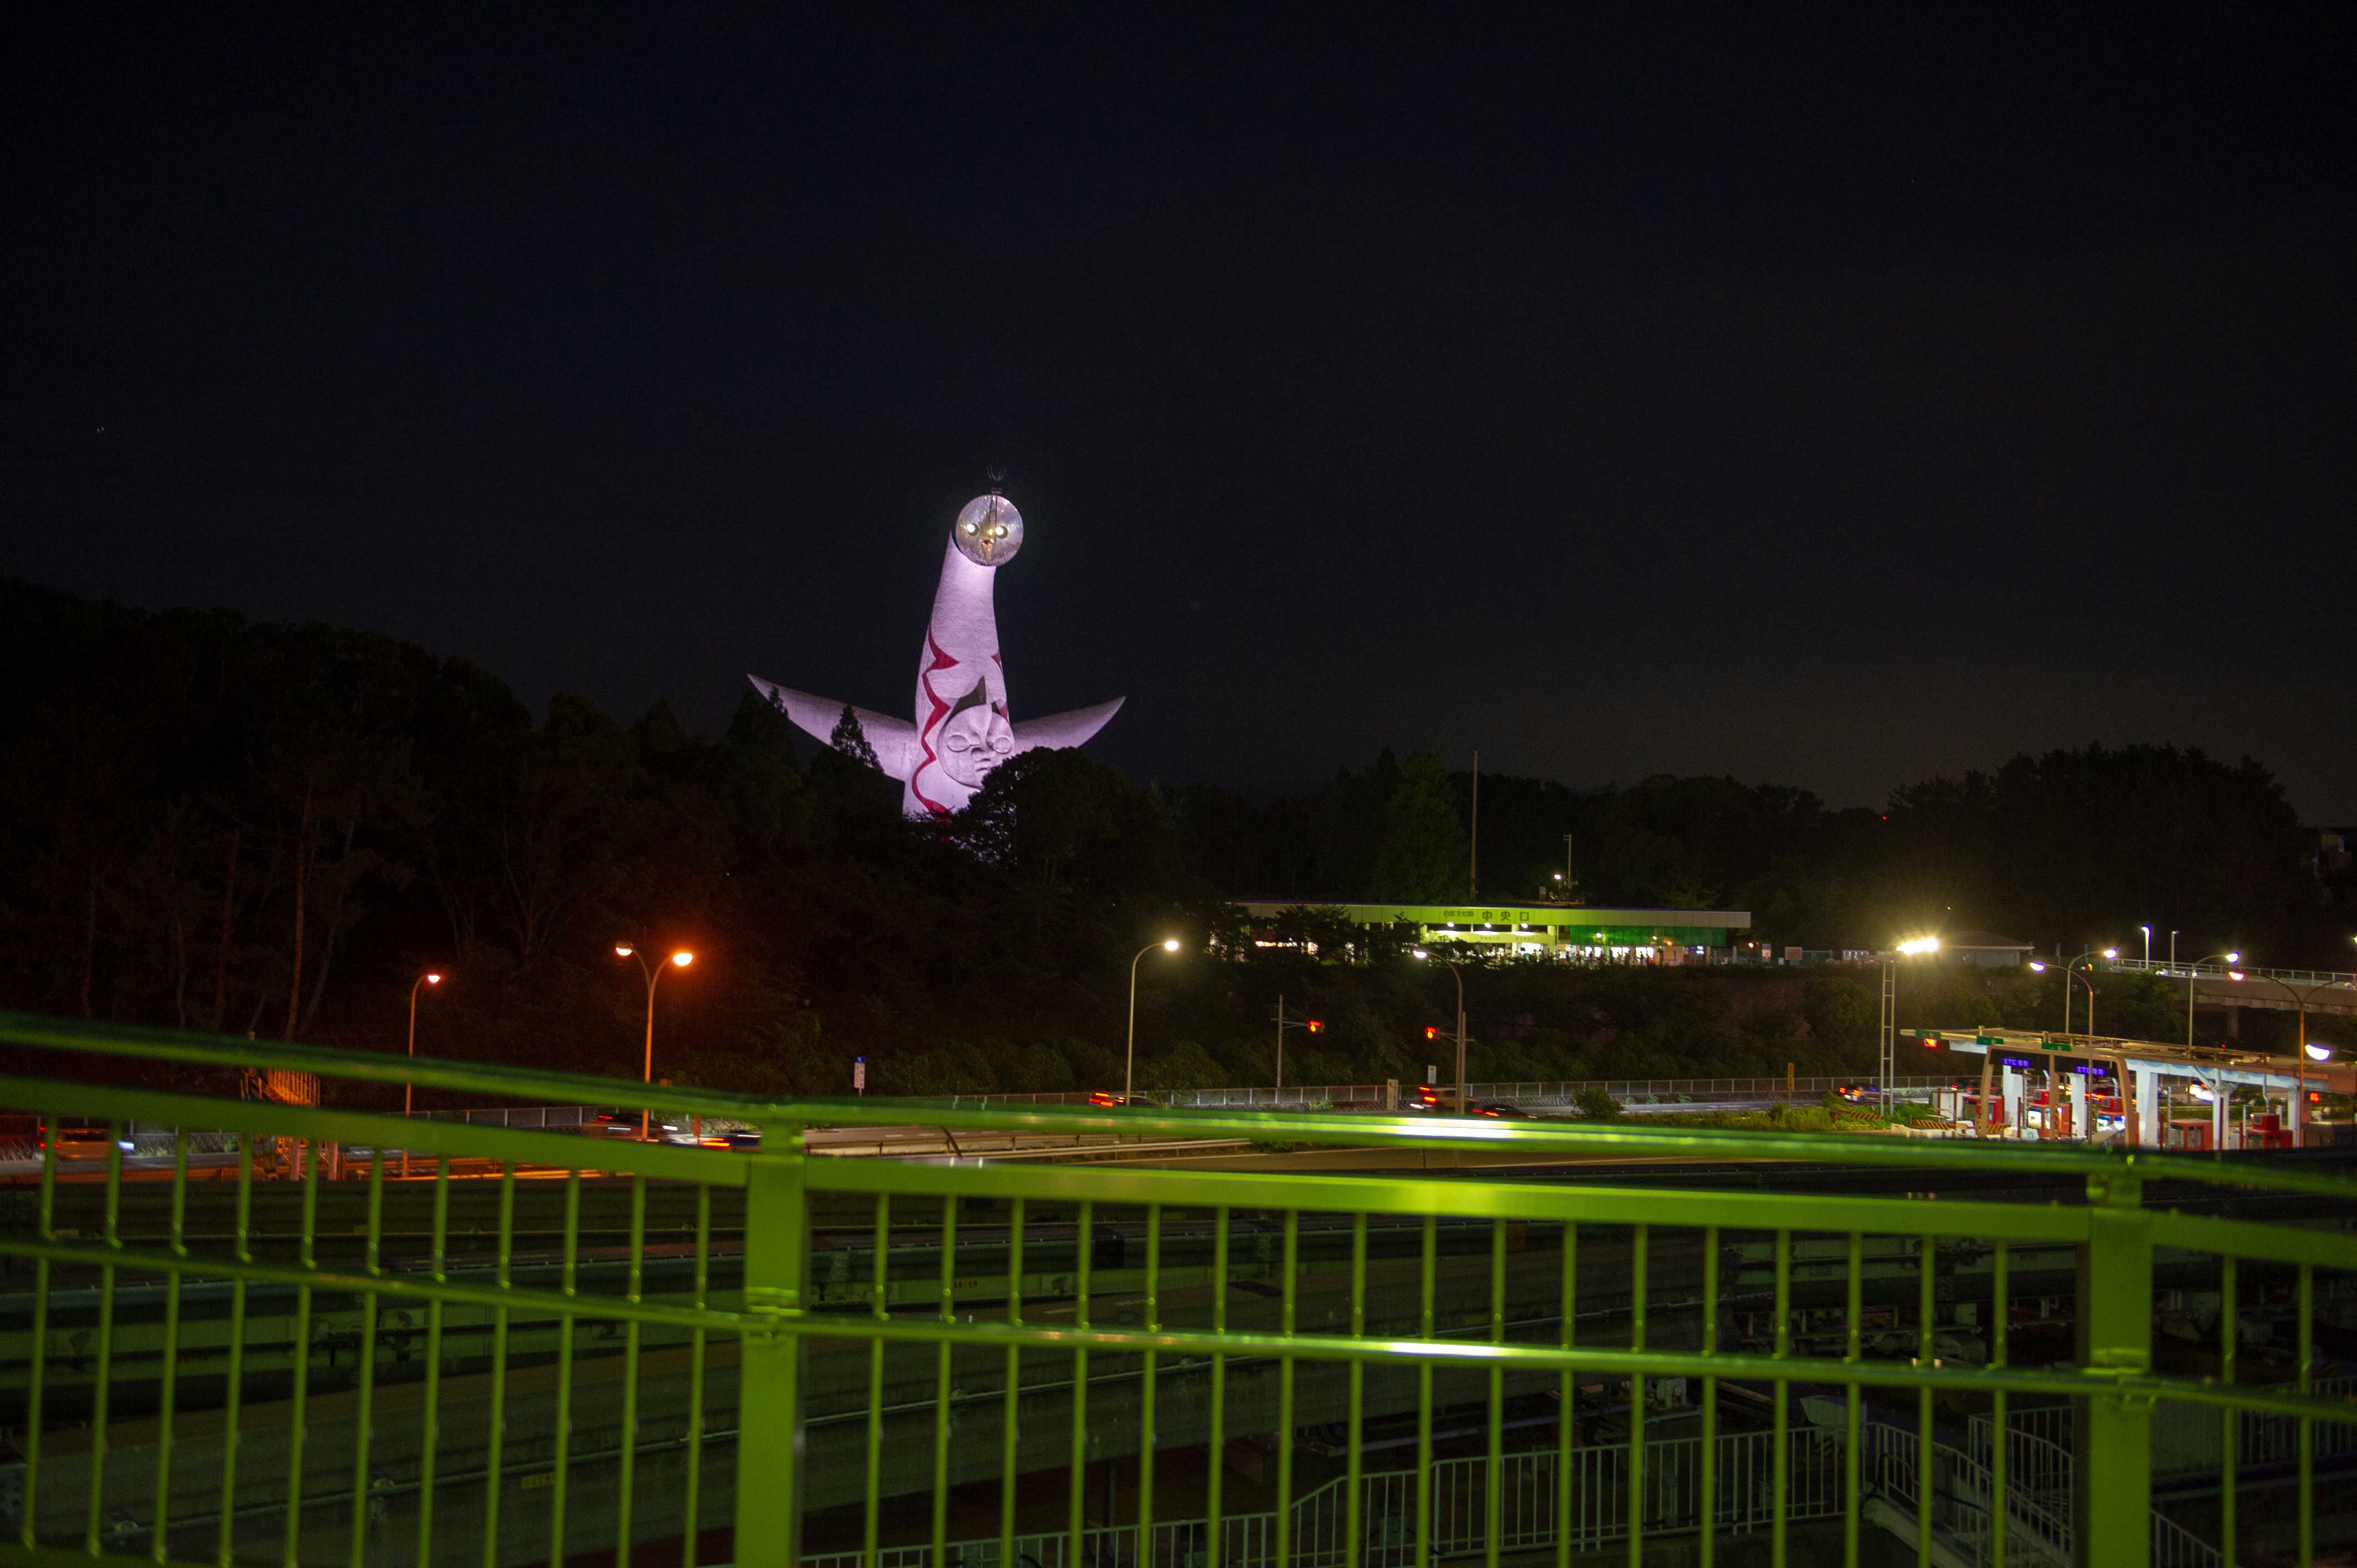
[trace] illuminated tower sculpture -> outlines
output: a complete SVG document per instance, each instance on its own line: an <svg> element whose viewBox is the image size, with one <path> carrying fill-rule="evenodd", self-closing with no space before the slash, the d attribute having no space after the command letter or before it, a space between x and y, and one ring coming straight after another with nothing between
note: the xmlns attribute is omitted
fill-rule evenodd
<svg viewBox="0 0 2357 1568"><path fill-rule="evenodd" d="M748 678L763 698L814 738L833 745L844 714L854 714L882 771L904 782L904 811L912 816L947 816L963 808L992 769L1023 750L1078 746L1094 736L1123 704L1121 699L1037 720L1017 722L1011 715L995 618L993 586L996 571L1012 560L1022 545L1024 521L1012 503L993 492L968 502L952 526L918 667L912 723Z"/></svg>

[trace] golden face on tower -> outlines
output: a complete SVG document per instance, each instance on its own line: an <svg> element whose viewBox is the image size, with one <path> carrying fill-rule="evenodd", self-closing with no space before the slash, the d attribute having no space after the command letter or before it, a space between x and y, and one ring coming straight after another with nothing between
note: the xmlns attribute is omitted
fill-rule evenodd
<svg viewBox="0 0 2357 1568"><path fill-rule="evenodd" d="M993 494L976 498L962 510L952 528L952 538L960 553L977 564L994 568L1004 564L1018 552L1023 539L1023 520L1015 506L1004 497Z"/></svg>

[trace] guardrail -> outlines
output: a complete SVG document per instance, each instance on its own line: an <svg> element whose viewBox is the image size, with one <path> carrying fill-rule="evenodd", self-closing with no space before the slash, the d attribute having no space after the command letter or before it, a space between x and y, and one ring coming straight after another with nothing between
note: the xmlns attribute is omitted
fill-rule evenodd
<svg viewBox="0 0 2357 1568"><path fill-rule="evenodd" d="M101 1180L65 1180L53 1149L1 1235L0 1378L21 1458L0 1500L26 1560L524 1563L595 1552L769 1568L853 1552L861 1563L1148 1565L1398 1563L1602 1541L1768 1533L1780 1560L1795 1528L1901 1533L1925 1561L2192 1562L2235 1541L2242 1444L2221 1445L2215 1523L2154 1513L2154 1411L2179 1407L2298 1434L2277 1520L2300 1562L2315 1555L2318 1428L2357 1422L2357 1404L2317 1394L2313 1323L2357 1270L2357 1184L2305 1167L2029 1146L1436 1118L933 1106L923 1119L954 1131L1885 1165L1921 1193L1950 1172L2083 1181L2083 1202L2018 1202L1775 1191L1628 1188L1451 1179L813 1159L804 1129L905 1122L907 1106L661 1090L665 1109L760 1127L759 1152L679 1147L133 1087L145 1062L228 1070L253 1065L528 1101L645 1105L642 1088L550 1073L0 1016L0 1039L75 1054L102 1082L0 1076L0 1106L45 1117L176 1127L172 1171L142 1183L112 1150ZM2072 1400L2070 1510L2007 1474L2028 1436L1970 1453L1938 1408ZM2158 1270L2220 1295L2215 1376L2155 1370ZM2075 1290L2079 1353L2009 1355L2013 1269L2040 1292ZM2147 1181L2234 1185L2271 1195L2266 1221L2146 1207ZM2287 1312L2296 1354L2279 1385L2238 1378L2239 1319ZM320 1144L431 1151L432 1173L404 1183L380 1158L328 1181ZM234 1179L193 1180L185 1151L199 1129L234 1133ZM1203 1498L1174 1531L1157 1469L1184 1451ZM1846 1325L1845 1354L1796 1354L1792 1330L1802 1310ZM1310 1426L1345 1433L1340 1477L1311 1476L1296 1435ZM1990 1326L1985 1360L1935 1354L1965 1303ZM1219 1460L1234 1439L1268 1455L1252 1498ZM1383 1423L1416 1454L1407 1468L1365 1462ZM1846 1244L1846 1267L1794 1262L1796 1237ZM1092 1483L1117 1464L1126 1509L1107 1518ZM951 1527L995 1518L996 1542Z"/></svg>

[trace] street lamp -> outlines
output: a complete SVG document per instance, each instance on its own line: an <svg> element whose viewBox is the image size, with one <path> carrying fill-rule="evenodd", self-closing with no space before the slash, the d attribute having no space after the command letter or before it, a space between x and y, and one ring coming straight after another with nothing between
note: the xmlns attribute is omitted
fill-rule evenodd
<svg viewBox="0 0 2357 1568"><path fill-rule="evenodd" d="M2116 950L2108 948L2098 952L2093 949L2082 953L2069 961L2064 970L2064 995L2065 1010L2061 1035L2068 1036L2072 995L2071 982L2073 977L2086 986L2089 998L2087 1033L2092 1038L2093 1032L2094 991L2090 977L2074 973L2076 963L2100 956L2108 961L2116 958ZM2034 972L2042 972L2050 966L2043 962L2033 961L2029 966Z"/></svg>
<svg viewBox="0 0 2357 1568"><path fill-rule="evenodd" d="M659 980L666 966L660 961L650 967L645 957L629 944L617 944L613 950L618 957L637 959L647 980L647 1004L645 1035L645 1051L642 1081L651 1088L651 1058L655 993ZM694 953L683 949L670 954L669 964L683 970L694 961ZM641 1139L646 1139L651 1132L650 1110L642 1105L641 1119Z"/></svg>
<svg viewBox="0 0 2357 1568"><path fill-rule="evenodd" d="M2151 959L2151 941L2152 929L2147 924L2138 928L2143 934L2144 947L2144 962L2147 968L2150 968Z"/></svg>
<svg viewBox="0 0 2357 1568"><path fill-rule="evenodd" d="M2231 977L2238 983L2246 978L2268 983L2294 996L2298 1012L2298 1045L2299 1053L2294 1058L2298 1085L2298 1093L2305 1094L2305 1069L2307 1060L2328 1061L2332 1054L2330 1047L2309 1046L2305 1030L2305 1004L2317 991L2333 986L2338 983L2330 980L2303 989L2296 988L2281 979L2254 971L2249 974L2230 971ZM2300 1146L2305 1147L2306 1118L2304 1111L2300 1114Z"/></svg>
<svg viewBox="0 0 2357 1568"><path fill-rule="evenodd" d="M2194 1047L2194 1029L2193 1026L2195 993L2201 964L2216 958L2231 964L2240 961L2239 950L2228 950L2196 961L2188 969L2188 1032L2187 1044L2190 1051Z"/></svg>
<svg viewBox="0 0 2357 1568"><path fill-rule="evenodd" d="M424 985L439 985L443 977L438 972L426 972L414 980L410 995L406 1055L414 1060L417 998L419 988ZM405 1118L413 1112L414 1084L405 1081L404 1112ZM403 1152L403 1176L404 1179L409 1176L409 1153L405 1146Z"/></svg>
<svg viewBox="0 0 2357 1568"><path fill-rule="evenodd" d="M1926 956L1938 952L1941 943L1937 935L1928 935L1901 940L1883 955L1881 963L1882 1015L1878 1037L1878 1095L1886 1112L1895 1092L1896 1059L1896 989L1897 958Z"/></svg>
<svg viewBox="0 0 2357 1568"><path fill-rule="evenodd" d="M1467 1105L1465 1079L1468 1049L1467 1018L1464 1004L1461 972L1454 961L1441 960L1446 967L1449 968L1456 982L1457 993L1456 1087L1458 1112L1465 1114ZM1419 960L1429 961L1429 955L1426 950L1413 950L1413 956Z"/></svg>
<svg viewBox="0 0 2357 1568"><path fill-rule="evenodd" d="M1180 943L1177 938L1170 938L1142 949L1134 956L1131 969L1128 1015L1127 1043L1125 1047L1124 1100L1125 1104L1131 1094L1134 1069L1135 1022L1138 963L1146 954L1157 949L1174 954L1179 950Z"/></svg>

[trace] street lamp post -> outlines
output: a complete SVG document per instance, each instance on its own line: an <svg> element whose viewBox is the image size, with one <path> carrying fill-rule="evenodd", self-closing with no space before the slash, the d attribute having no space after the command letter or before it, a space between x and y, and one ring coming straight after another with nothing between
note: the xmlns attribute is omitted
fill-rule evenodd
<svg viewBox="0 0 2357 1568"><path fill-rule="evenodd" d="M1454 961L1441 960L1442 963L1451 971L1457 988L1455 1080L1458 1113L1462 1114L1466 1112L1466 1074L1468 1052L1467 1015L1465 1011L1461 972ZM1429 955L1426 950L1413 950L1415 958L1429 961Z"/></svg>
<svg viewBox="0 0 2357 1568"><path fill-rule="evenodd" d="M2151 961L2151 945L2152 929L2147 924L2139 927L2143 936L2145 966L2149 969Z"/></svg>
<svg viewBox="0 0 2357 1568"><path fill-rule="evenodd" d="M2094 990L2090 976L2075 974L2075 967L2079 962L2099 957L2108 961L2116 959L2116 950L2108 948L2100 951L2090 950L2071 960L2064 969L2064 1016L2061 1035L2068 1036L2072 997L2071 983L2074 978L2086 987L2089 997L2087 1015L2087 1034L2092 1037L2093 1034ZM2043 962L2032 961L2029 966L2034 972L2042 972L2050 966Z"/></svg>
<svg viewBox="0 0 2357 1568"><path fill-rule="evenodd" d="M614 950L618 957L637 959L647 980L647 1000L642 1082L651 1088L651 1060L655 994L660 977L665 967L661 961L650 967L645 957L629 944L616 944ZM682 949L670 955L669 964L684 970L694 961L693 952ZM641 1106L641 1140L648 1139L651 1130L651 1109Z"/></svg>
<svg viewBox="0 0 2357 1568"><path fill-rule="evenodd" d="M2192 963L2188 970L2188 1027L2187 1045L2190 1051L2194 1047L2194 1030L2193 1022L2196 988L2200 965L2215 958L2231 964L2240 961L2239 950L2229 950L2210 955Z"/></svg>
<svg viewBox="0 0 2357 1568"><path fill-rule="evenodd" d="M438 986L443 977L438 972L428 972L419 975L414 983L410 995L406 1056L414 1061L417 999L419 987L429 984ZM404 1118L411 1115L413 1108L414 1084L404 1081ZM407 1178L409 1172L409 1152L405 1145L403 1152L403 1178Z"/></svg>
<svg viewBox="0 0 2357 1568"><path fill-rule="evenodd" d="M2329 1047L2309 1047L2305 1031L2305 1002L2319 990L2329 988L2338 983L2327 981L2302 990L2275 976L2253 972L2247 975L2231 971L2229 975L2237 983L2249 979L2263 981L2275 985L2295 998L2297 1012L2297 1048L2294 1058L2298 1087L2296 1093L2305 1096L2305 1067L2308 1060L2329 1060L2331 1053ZM2305 1147L2307 1118L2303 1108L2297 1112L2299 1124L2299 1147Z"/></svg>
<svg viewBox="0 0 2357 1568"><path fill-rule="evenodd" d="M1316 1019L1295 1019L1287 1017L1283 996L1280 993L1275 1011L1276 1028L1275 1057L1275 1088L1281 1095L1284 1036L1286 1029L1299 1029L1314 1034L1322 1031L1322 1022Z"/></svg>
<svg viewBox="0 0 2357 1568"><path fill-rule="evenodd" d="M1133 958L1130 981L1127 1035L1125 1060L1124 1101L1125 1104L1131 1096L1134 1070L1135 1020L1138 963L1146 953L1158 949L1175 954L1181 946L1178 939L1173 938L1142 948Z"/></svg>
<svg viewBox="0 0 2357 1568"><path fill-rule="evenodd" d="M1900 941L1891 951L1882 954L1882 1015L1878 1039L1878 1090L1882 1112L1887 1115L1895 1090L1896 1044L1896 980L1898 958L1935 954L1941 946L1938 936L1925 936Z"/></svg>

